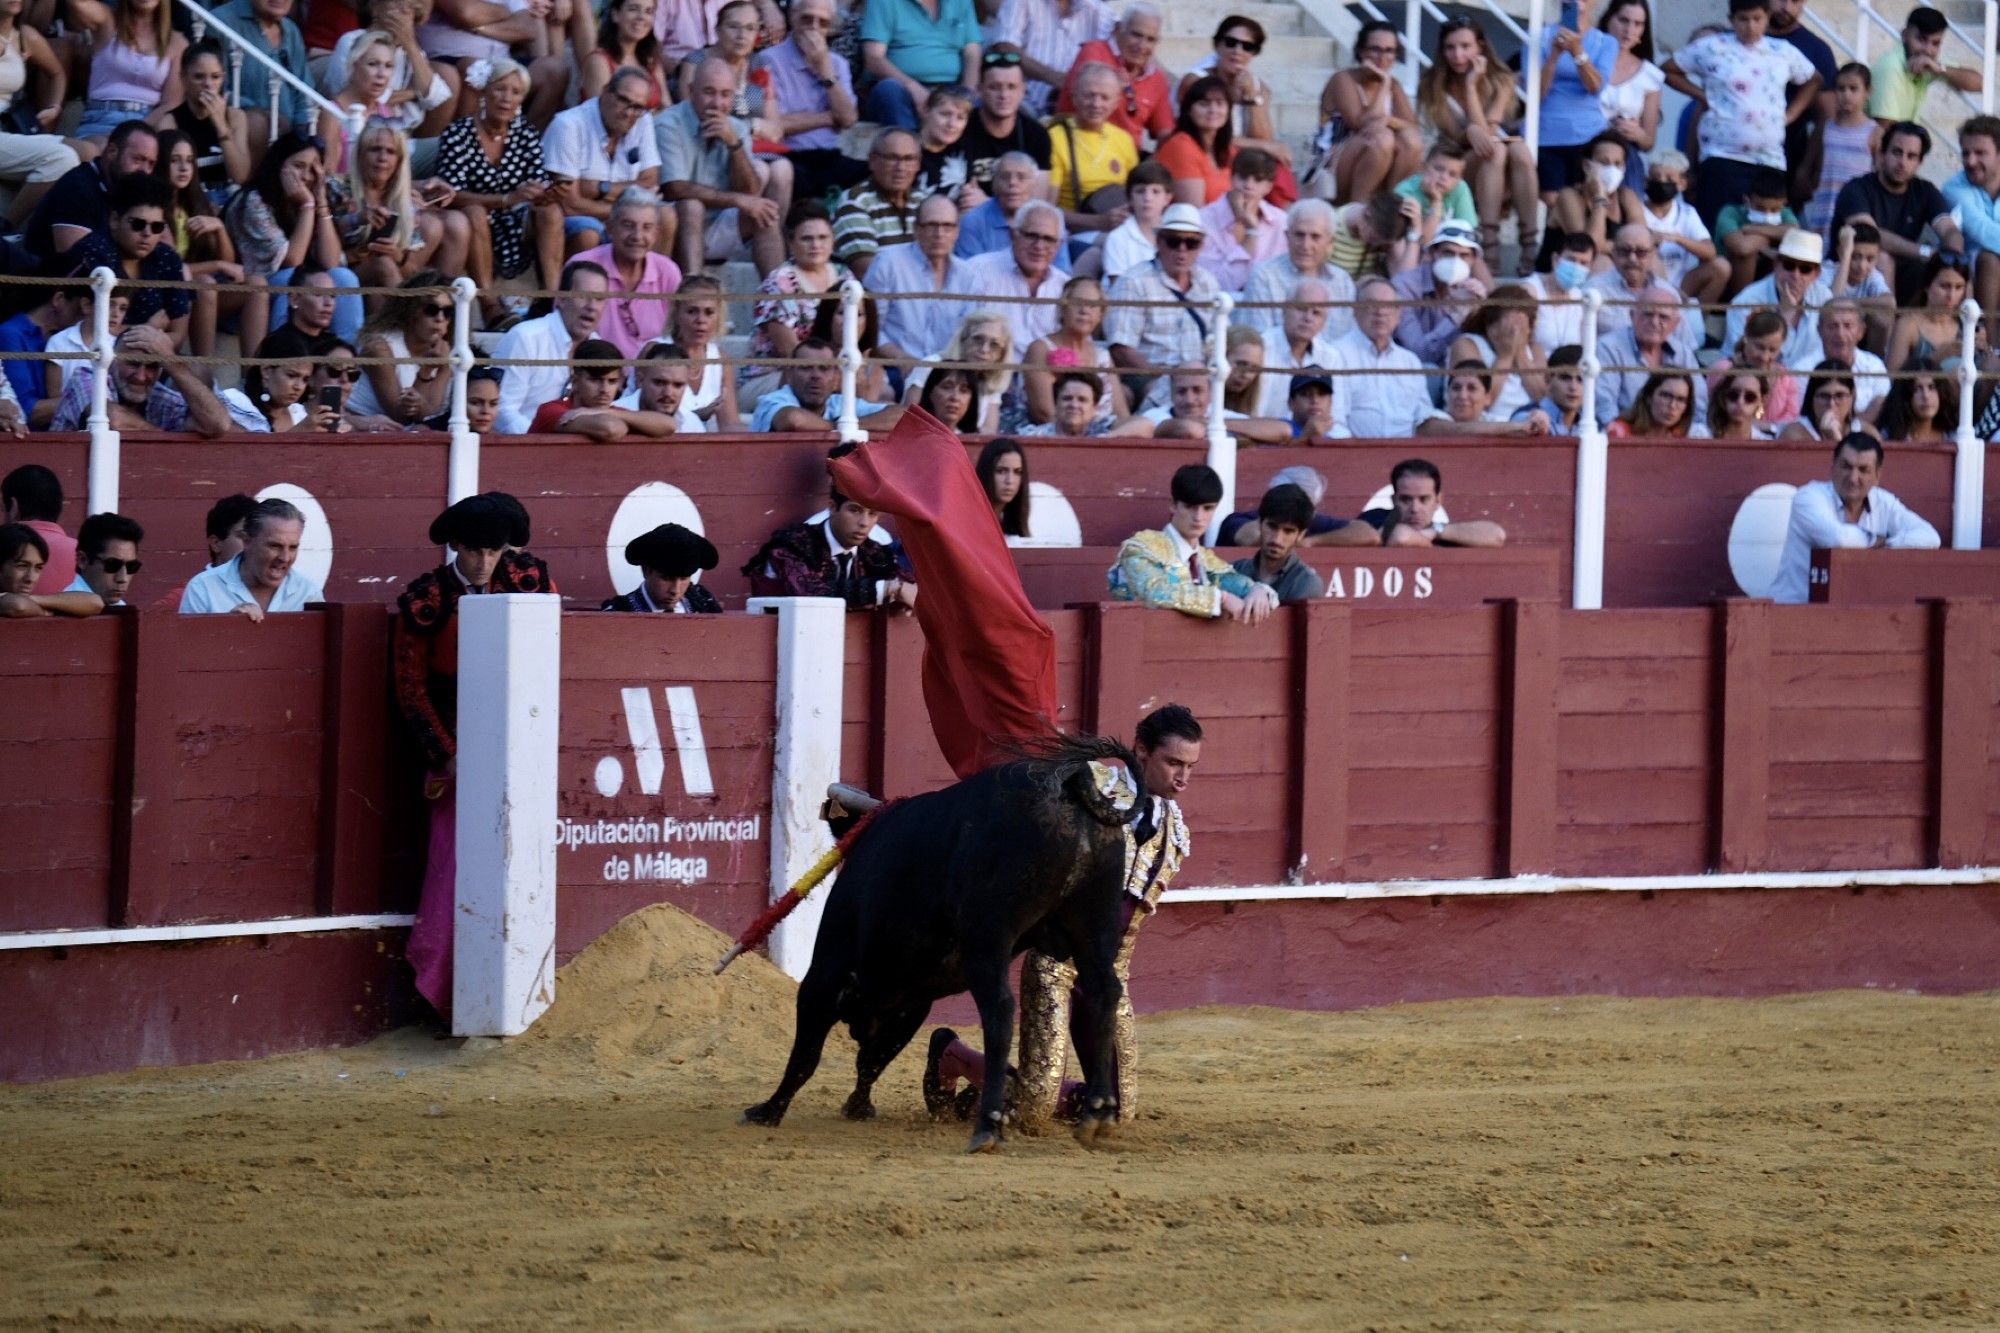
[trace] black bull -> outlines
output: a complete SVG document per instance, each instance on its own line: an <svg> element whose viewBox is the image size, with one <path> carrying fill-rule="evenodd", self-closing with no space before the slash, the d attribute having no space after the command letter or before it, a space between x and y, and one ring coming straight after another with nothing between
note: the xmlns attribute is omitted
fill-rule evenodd
<svg viewBox="0 0 2000 1333"><path fill-rule="evenodd" d="M1012 1047L1015 1000L1009 977L1011 959L1028 948L1076 964L1078 992L1074 1028L1086 1082L1084 1113L1076 1134L1087 1145L1116 1120L1113 1025L1121 990L1113 965L1120 938L1125 868L1124 816L1097 792L1088 764L1095 759L1118 759L1138 784L1139 762L1115 739L1080 737L1050 740L1026 757L883 809L848 852L827 902L809 969L798 991L795 1039L781 1082L770 1099L744 1112L748 1122L776 1126L819 1063L826 1036L836 1021L845 1021L858 1045L856 1087L843 1108L850 1120L872 1117L872 1085L922 1026L935 999L969 990L977 1004L984 1035L985 1080L969 1150L990 1150L1001 1140L1008 1056Z"/></svg>

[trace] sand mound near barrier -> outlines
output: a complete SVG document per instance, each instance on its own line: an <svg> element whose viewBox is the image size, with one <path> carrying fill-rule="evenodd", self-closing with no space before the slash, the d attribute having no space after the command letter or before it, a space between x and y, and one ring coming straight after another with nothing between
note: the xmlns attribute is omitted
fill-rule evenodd
<svg viewBox="0 0 2000 1333"><path fill-rule="evenodd" d="M781 1063L790 1045L797 985L760 954L745 954L720 977L712 969L734 941L670 904L655 904L625 917L559 971L555 1004L515 1046L523 1057L539 1062L554 1056L610 1067L683 1066L725 1054L734 1063L752 1055L762 1064Z"/></svg>

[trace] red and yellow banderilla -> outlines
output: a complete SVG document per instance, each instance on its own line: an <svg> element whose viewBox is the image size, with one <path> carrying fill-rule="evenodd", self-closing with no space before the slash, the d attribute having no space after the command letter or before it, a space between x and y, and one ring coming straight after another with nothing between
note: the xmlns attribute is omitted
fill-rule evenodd
<svg viewBox="0 0 2000 1333"><path fill-rule="evenodd" d="M844 836L797 880L784 895L775 900L739 935L738 940L715 967L714 974L719 975L743 953L761 946L775 926L784 919L836 870L855 841L888 803L867 810Z"/></svg>

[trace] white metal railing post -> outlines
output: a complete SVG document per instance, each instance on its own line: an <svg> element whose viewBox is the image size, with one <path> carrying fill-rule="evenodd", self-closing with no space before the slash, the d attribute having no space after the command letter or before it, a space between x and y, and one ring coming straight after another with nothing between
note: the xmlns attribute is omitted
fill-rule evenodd
<svg viewBox="0 0 2000 1333"><path fill-rule="evenodd" d="M1572 607L1577 610L1602 608L1608 469L1608 440L1597 419L1595 396L1600 370L1597 352L1597 319L1603 300L1602 292L1587 290L1584 294L1585 309L1582 330L1583 399L1579 417L1572 572Z"/></svg>
<svg viewBox="0 0 2000 1333"><path fill-rule="evenodd" d="M1421 42L1422 22L1422 7L1413 0L1406 0L1404 7L1404 28L1403 41L1405 49L1404 75L1405 91L1414 100L1416 96L1423 57Z"/></svg>
<svg viewBox="0 0 2000 1333"><path fill-rule="evenodd" d="M273 143L284 130L281 108L280 89L281 85L278 73L274 71L269 75L267 92L269 97L270 133Z"/></svg>
<svg viewBox="0 0 2000 1333"><path fill-rule="evenodd" d="M1229 366L1226 337L1234 300L1227 292L1218 292L1211 307L1213 324L1207 346L1211 389L1206 422L1207 446L1206 464L1217 473L1222 482L1222 495L1205 538L1211 545L1218 539L1222 522L1235 509L1237 448L1235 438L1225 429L1224 402Z"/></svg>
<svg viewBox="0 0 2000 1333"><path fill-rule="evenodd" d="M1525 47L1524 71L1525 77L1525 111L1523 129L1525 145L1531 157L1538 153L1542 68L1542 51L1545 27L1544 0L1530 0L1529 15L1529 32ZM1524 231L1529 224L1529 220L1520 221Z"/></svg>
<svg viewBox="0 0 2000 1333"><path fill-rule="evenodd" d="M228 47L230 75L230 96L229 101L231 106L240 109L241 103L242 51L237 46Z"/></svg>
<svg viewBox="0 0 2000 1333"><path fill-rule="evenodd" d="M1992 115L1995 106L1996 42L2000 42L2000 0L1984 0L1981 39L1983 83L1980 96L1983 114Z"/></svg>
<svg viewBox="0 0 2000 1333"><path fill-rule="evenodd" d="M841 303L842 348L840 354L842 403L838 423L839 440L843 443L863 443L868 439L868 433L860 426L857 404L858 375L862 364L862 356L858 343L860 327L860 312L863 288L858 280L850 278L843 282L840 295Z"/></svg>
<svg viewBox="0 0 2000 1333"><path fill-rule="evenodd" d="M272 139L276 139L280 123L280 102L275 90L277 83L288 84L322 109L344 118L347 113L306 81L274 59L249 43L248 39L227 24L220 22L213 13L194 0L180 0L181 7L187 10L193 22L220 37L239 58L232 101L240 106L240 57L244 55L264 67L273 82L271 107Z"/></svg>
<svg viewBox="0 0 2000 1333"><path fill-rule="evenodd" d="M1856 0L1856 34L1854 50L1855 58L1859 63L1868 64L1871 0Z"/></svg>
<svg viewBox="0 0 2000 1333"><path fill-rule="evenodd" d="M111 428L108 412L110 379L115 352L110 327L111 302L116 278L111 268L100 266L91 271L89 281L93 294L93 376L91 409L87 425L90 434L87 483L89 514L115 512L119 509L121 457L120 434Z"/></svg>
<svg viewBox="0 0 2000 1333"><path fill-rule="evenodd" d="M480 436L471 430L468 409L468 374L474 360L471 342L472 305L478 289L469 277L461 276L454 280L451 289L454 307L451 404L449 423L450 437L446 502L450 505L479 492Z"/></svg>
<svg viewBox="0 0 2000 1333"><path fill-rule="evenodd" d="M1956 429L1951 546L1957 550L1979 550L1983 540L1983 512L1985 501L1985 441L1978 436L1975 423L1975 399L1978 376L1977 357L1970 355L1960 357L1959 421ZM1974 348L1978 324L1984 313L1976 299L1969 298L1961 305L1961 348Z"/></svg>

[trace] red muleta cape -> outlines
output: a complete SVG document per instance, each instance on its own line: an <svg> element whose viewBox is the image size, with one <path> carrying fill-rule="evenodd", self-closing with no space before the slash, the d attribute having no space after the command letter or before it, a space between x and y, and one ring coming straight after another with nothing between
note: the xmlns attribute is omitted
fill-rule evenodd
<svg viewBox="0 0 2000 1333"><path fill-rule="evenodd" d="M841 493L897 519L894 528L918 576L917 615L926 643L923 667L923 695L940 748L958 777L965 778L1009 757L1003 742L1052 735L1057 708L1054 635L1029 602L993 511L961 440L933 416L911 408L885 439L875 439L829 465Z"/></svg>

